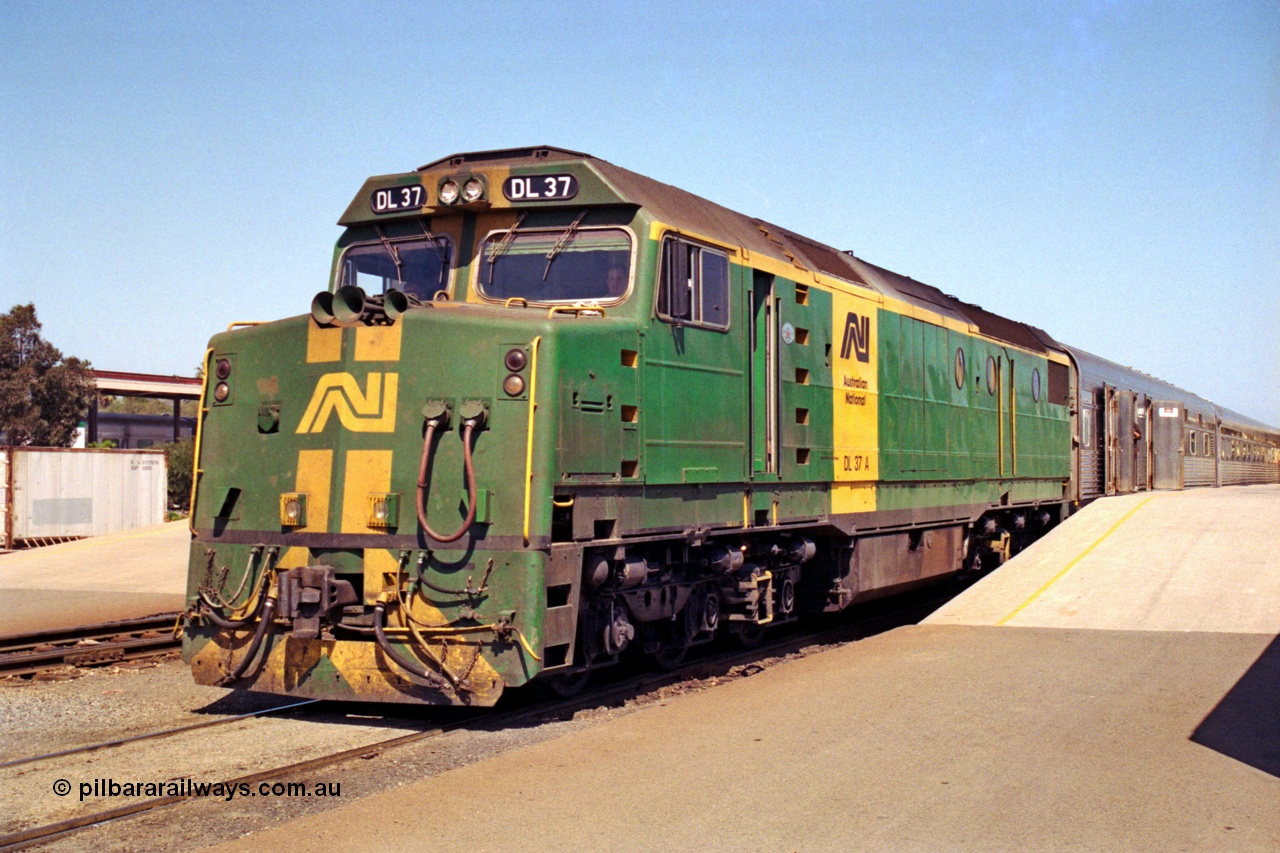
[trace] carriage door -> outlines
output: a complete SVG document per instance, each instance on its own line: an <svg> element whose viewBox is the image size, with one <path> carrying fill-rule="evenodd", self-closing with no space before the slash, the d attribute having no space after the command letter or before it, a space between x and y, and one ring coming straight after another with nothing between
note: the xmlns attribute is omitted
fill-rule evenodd
<svg viewBox="0 0 1280 853"><path fill-rule="evenodd" d="M1151 400L1147 397L1138 395L1135 399L1135 429L1140 435L1136 441L1135 452L1136 467L1135 476L1135 490L1148 490L1152 489L1151 435L1149 426L1150 422Z"/></svg>
<svg viewBox="0 0 1280 853"><path fill-rule="evenodd" d="M1105 450L1103 455L1105 484L1105 495L1117 494L1118 479L1117 474L1118 464L1117 459L1118 453L1117 434L1119 422L1119 404L1117 390L1112 386L1104 384L1104 408L1102 446Z"/></svg>
<svg viewBox="0 0 1280 853"><path fill-rule="evenodd" d="M1115 396L1117 401L1117 428L1115 434L1117 450L1117 466L1116 491L1121 494L1127 494L1135 491L1135 469L1137 465L1136 458L1142 446L1139 441L1140 435L1136 427L1135 408L1135 393L1128 391L1117 391Z"/></svg>
<svg viewBox="0 0 1280 853"><path fill-rule="evenodd" d="M752 312L750 349L752 478L775 476L778 472L779 444L778 305L774 276L754 270L751 305Z"/></svg>
<svg viewBox="0 0 1280 853"><path fill-rule="evenodd" d="M1152 415L1149 419L1154 453L1154 467L1153 486L1159 490L1179 490L1183 488L1184 412L1182 405L1176 402L1153 401Z"/></svg>

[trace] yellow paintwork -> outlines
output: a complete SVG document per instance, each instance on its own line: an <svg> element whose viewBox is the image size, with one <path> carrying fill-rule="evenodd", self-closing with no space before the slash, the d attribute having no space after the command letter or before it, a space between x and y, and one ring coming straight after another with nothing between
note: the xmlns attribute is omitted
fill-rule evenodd
<svg viewBox="0 0 1280 853"><path fill-rule="evenodd" d="M363 554L363 602L367 605L376 605L382 590L387 588L394 589L400 569L400 565L396 555L387 549L373 548L365 548Z"/></svg>
<svg viewBox="0 0 1280 853"><path fill-rule="evenodd" d="M832 512L838 514L875 510L875 481L878 477L879 444L878 427L878 351L879 347L878 306L874 300L850 293L833 292L831 319L833 406L834 484L831 492ZM846 356L844 342L851 334L847 326L852 314L865 330L864 348L868 361L857 360L858 347L852 338Z"/></svg>
<svg viewBox="0 0 1280 853"><path fill-rule="evenodd" d="M530 344L531 355L529 405L526 442L525 489L523 511L523 544L528 547L530 539L530 521L533 466L533 456L534 418L537 406L536 398L538 355L541 336L536 336Z"/></svg>
<svg viewBox="0 0 1280 853"><path fill-rule="evenodd" d="M308 323L307 349L306 358L307 363L321 363L338 361L341 356L342 334L343 330L338 327L321 327L312 318Z"/></svg>
<svg viewBox="0 0 1280 853"><path fill-rule="evenodd" d="M298 458L295 491L307 494L307 525L297 529L301 532L327 532L333 462L333 452L330 448L317 450L300 450ZM300 549L290 549L291 552Z"/></svg>
<svg viewBox="0 0 1280 853"><path fill-rule="evenodd" d="M400 358L403 323L398 322L388 326L359 326L354 330L355 338L354 358L356 362L371 361L398 361Z"/></svg>
<svg viewBox="0 0 1280 853"><path fill-rule="evenodd" d="M370 492L390 492L393 450L348 450L346 454L340 529L340 533L368 533L372 531L385 532L385 528L372 528L368 527L367 498Z"/></svg>
<svg viewBox="0 0 1280 853"><path fill-rule="evenodd" d="M343 428L353 432L394 432L398 386L398 374L370 372L367 377L365 391L361 391L356 379L350 373L332 373L321 376L296 431L299 434L323 432L330 413L336 413Z"/></svg>
<svg viewBox="0 0 1280 853"><path fill-rule="evenodd" d="M276 569L298 568L310 565L310 553L308 548L294 546L286 549L274 565Z"/></svg>
<svg viewBox="0 0 1280 853"><path fill-rule="evenodd" d="M732 263L743 265L802 284L819 288L835 295L842 294L858 297L891 311L1037 357L1063 364L1069 364L1069 358L1064 354L1051 351L1047 354L1024 349L1013 344L982 335L976 326L969 323L881 292L873 288L859 285L840 278L808 269L798 260L786 261L758 252L752 254L745 248L732 246L721 241L662 222L654 221L649 225L649 239L659 241L665 233L678 234L719 247L730 253Z"/></svg>
<svg viewBox="0 0 1280 853"><path fill-rule="evenodd" d="M442 693L414 684L388 661L375 642L325 639L305 640L285 636L274 644L265 663L254 666L238 685L260 691L302 696L369 701L422 702L429 693L455 705L491 706L498 700L504 686L501 678L481 653L472 666L472 655L479 642L483 650L485 640L462 639L449 643L444 663L451 673L462 675L470 667L468 679L471 690L460 694ZM196 684L216 684L236 666L248 647L252 630L219 632L192 657L191 666ZM330 668L321 664L327 661L342 680L338 683L330 676L313 684L311 680ZM439 657L442 645L431 642L432 651ZM391 637L403 637L404 631L388 631Z"/></svg>

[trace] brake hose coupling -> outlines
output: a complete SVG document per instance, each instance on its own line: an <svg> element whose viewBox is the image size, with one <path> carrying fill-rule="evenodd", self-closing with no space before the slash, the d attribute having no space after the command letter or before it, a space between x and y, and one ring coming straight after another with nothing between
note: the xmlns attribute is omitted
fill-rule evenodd
<svg viewBox="0 0 1280 853"><path fill-rule="evenodd" d="M430 400L424 406L422 411L427 427L433 430L447 429L450 419L450 406L446 401L438 400Z"/></svg>
<svg viewBox="0 0 1280 853"><path fill-rule="evenodd" d="M487 410L485 405L482 401L474 400L467 400L462 403L459 410L459 415L464 426L474 429L483 429L487 418Z"/></svg>

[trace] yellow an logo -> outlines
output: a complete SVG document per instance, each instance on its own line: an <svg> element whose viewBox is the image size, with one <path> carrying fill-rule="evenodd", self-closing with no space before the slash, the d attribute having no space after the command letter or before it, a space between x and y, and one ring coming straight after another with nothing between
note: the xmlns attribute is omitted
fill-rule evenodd
<svg viewBox="0 0 1280 853"><path fill-rule="evenodd" d="M368 374L365 391L361 391L355 379L348 373L332 373L321 376L296 432L300 434L322 432L331 413L336 413L344 429L354 432L393 432L395 427L398 374L392 373L383 374L377 373Z"/></svg>

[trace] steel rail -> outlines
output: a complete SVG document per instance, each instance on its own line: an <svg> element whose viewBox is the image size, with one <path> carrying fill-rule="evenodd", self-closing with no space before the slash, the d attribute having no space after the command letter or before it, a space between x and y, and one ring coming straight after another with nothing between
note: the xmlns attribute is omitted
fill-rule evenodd
<svg viewBox="0 0 1280 853"><path fill-rule="evenodd" d="M318 699L310 699L288 704L201 722L145 734L43 754L22 758L0 763L0 769L12 767L78 754L96 751L148 740L158 740L186 732L228 724L244 720L314 705L322 701Z"/></svg>
<svg viewBox="0 0 1280 853"><path fill-rule="evenodd" d="M18 676L34 674L42 670L61 665L87 666L108 664L162 654L179 646L181 642L173 636L172 629L178 614L172 613L147 618L4 636L0 638L0 676ZM150 633L158 636L140 636Z"/></svg>

